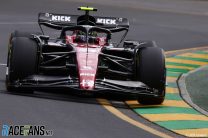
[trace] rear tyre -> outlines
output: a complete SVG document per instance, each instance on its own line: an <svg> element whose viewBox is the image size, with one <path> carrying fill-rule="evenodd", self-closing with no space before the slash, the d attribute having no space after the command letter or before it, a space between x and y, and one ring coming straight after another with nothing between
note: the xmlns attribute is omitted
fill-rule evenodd
<svg viewBox="0 0 208 138"><path fill-rule="evenodd" d="M11 34L11 38L18 37L25 37L30 38L32 34L40 35L43 33L39 32L28 32L18 31L16 30Z"/></svg>
<svg viewBox="0 0 208 138"><path fill-rule="evenodd" d="M23 37L16 37L12 39L10 45L9 43L7 67L6 82L6 86L8 91L17 91L18 93L18 89L13 86L12 84L16 81L24 78L37 72L37 66L38 56L37 58L38 45L35 41L29 38ZM29 91L32 92L32 90Z"/></svg>
<svg viewBox="0 0 208 138"><path fill-rule="evenodd" d="M156 44L156 42L154 41L140 41L139 40L140 48L151 47L157 47Z"/></svg>
<svg viewBox="0 0 208 138"><path fill-rule="evenodd" d="M149 46L150 47L146 47L139 49L137 54L136 61L137 80L138 80L144 83L150 87L158 90L159 96L157 97L142 96L138 98L139 103L148 105L151 104L160 104L164 101L165 95L166 74L165 62L165 58L164 53L162 49L157 47L153 47Z"/></svg>

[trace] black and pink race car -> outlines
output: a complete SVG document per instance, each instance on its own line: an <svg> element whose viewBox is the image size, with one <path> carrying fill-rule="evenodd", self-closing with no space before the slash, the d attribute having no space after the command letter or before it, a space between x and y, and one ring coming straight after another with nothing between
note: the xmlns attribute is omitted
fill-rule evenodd
<svg viewBox="0 0 208 138"><path fill-rule="evenodd" d="M60 89L67 90L69 93L78 91L84 94L107 93L113 93L134 97L142 104L160 104L164 101L166 80L166 72L164 51L160 48L156 46L155 42L151 41L135 41L129 40L123 41L129 29L129 21L125 18L92 16L88 14L91 11L97 11L97 9L89 7L79 7L78 10L82 10L86 13L80 16L76 15L71 15L47 13L40 13L38 22L42 32L26 32L16 31L12 33L9 40L6 81L7 90L13 92L32 92L36 90L49 90ZM44 34L43 27L48 27L60 31L59 36L54 39L49 36ZM117 44L113 43L111 39L113 35L122 32L124 33L121 39Z"/></svg>

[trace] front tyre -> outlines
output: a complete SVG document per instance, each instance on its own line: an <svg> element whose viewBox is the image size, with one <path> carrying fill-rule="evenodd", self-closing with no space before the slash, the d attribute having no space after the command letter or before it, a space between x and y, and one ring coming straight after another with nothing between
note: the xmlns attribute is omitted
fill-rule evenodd
<svg viewBox="0 0 208 138"><path fill-rule="evenodd" d="M158 95L157 97L149 96L144 96L138 97L138 99L139 103L148 105L153 104L153 105L157 104L161 104L164 100L165 96L165 91L166 77L165 58L164 52L161 48L155 47L144 47L140 49L139 49L137 53L136 62L136 69L137 79L145 84L150 87L158 90Z"/></svg>
<svg viewBox="0 0 208 138"><path fill-rule="evenodd" d="M29 38L25 37L16 37L12 39L10 45L9 43L7 67L6 82L6 86L8 91L18 91L12 84L16 83L15 82L15 81L20 80L30 75L36 74L37 70L38 57L37 54L38 50L38 46L37 42ZM30 93L32 91L31 89Z"/></svg>

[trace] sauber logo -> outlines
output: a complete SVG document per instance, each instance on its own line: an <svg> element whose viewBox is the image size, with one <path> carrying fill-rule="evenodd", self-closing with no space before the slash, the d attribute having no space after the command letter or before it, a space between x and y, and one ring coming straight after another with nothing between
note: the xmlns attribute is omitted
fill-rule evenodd
<svg viewBox="0 0 208 138"><path fill-rule="evenodd" d="M101 18L97 18L97 23L106 24L112 25L116 24L116 20L114 19L107 19Z"/></svg>
<svg viewBox="0 0 208 138"><path fill-rule="evenodd" d="M52 21L59 21L70 22L71 21L71 17L69 16L62 16L52 15Z"/></svg>

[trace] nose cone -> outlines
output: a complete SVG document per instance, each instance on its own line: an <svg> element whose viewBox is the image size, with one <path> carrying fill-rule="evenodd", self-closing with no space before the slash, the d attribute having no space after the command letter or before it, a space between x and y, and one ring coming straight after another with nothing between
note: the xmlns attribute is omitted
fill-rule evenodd
<svg viewBox="0 0 208 138"><path fill-rule="evenodd" d="M89 90L93 90L95 87L95 82L97 69L98 63L98 53L100 52L100 48L87 48L89 49L85 48L78 47L77 50L77 59L78 69L79 75L80 89Z"/></svg>
<svg viewBox="0 0 208 138"><path fill-rule="evenodd" d="M97 60L89 60L91 64L88 64L88 66L82 65L84 66L80 66L79 72L80 88L82 89L89 90L93 90L94 88L94 86L97 68ZM92 57L88 57L89 59ZM83 53L82 57L84 55Z"/></svg>
<svg viewBox="0 0 208 138"><path fill-rule="evenodd" d="M94 80L90 79L87 79L83 78L80 84L80 88L82 89L89 90L93 90L94 88Z"/></svg>

